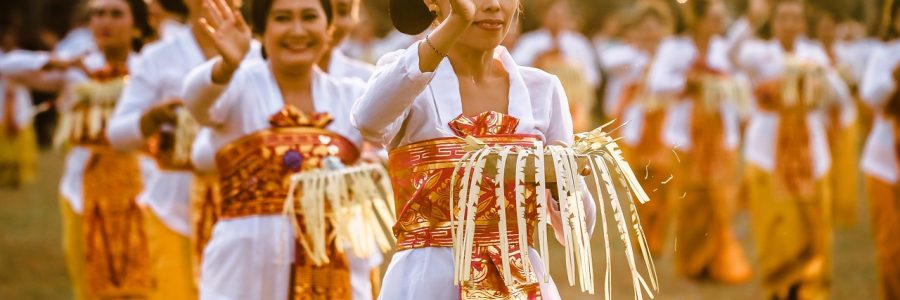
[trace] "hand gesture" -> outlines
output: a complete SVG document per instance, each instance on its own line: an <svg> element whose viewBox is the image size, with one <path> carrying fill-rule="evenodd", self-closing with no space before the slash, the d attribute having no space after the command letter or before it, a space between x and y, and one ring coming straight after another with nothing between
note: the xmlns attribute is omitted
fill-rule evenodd
<svg viewBox="0 0 900 300"><path fill-rule="evenodd" d="M143 114L140 119L140 127L142 134L146 137L150 136L162 130L163 126L167 125L176 125L177 121L177 114L176 109L182 104L172 101L152 108Z"/></svg>
<svg viewBox="0 0 900 300"><path fill-rule="evenodd" d="M224 64L231 69L236 69L249 50L252 35L249 27L238 10L229 6L225 0L203 0L202 17L198 20L204 27L204 31L211 39L214 43L217 51L222 58Z"/></svg>
<svg viewBox="0 0 900 300"><path fill-rule="evenodd" d="M451 16L455 16L469 23L473 22L477 7L476 1L480 0L450 0L451 10Z"/></svg>

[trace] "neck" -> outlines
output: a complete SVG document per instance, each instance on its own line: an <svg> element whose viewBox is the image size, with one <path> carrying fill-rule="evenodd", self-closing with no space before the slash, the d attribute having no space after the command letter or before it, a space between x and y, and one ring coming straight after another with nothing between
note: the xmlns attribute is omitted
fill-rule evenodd
<svg viewBox="0 0 900 300"><path fill-rule="evenodd" d="M303 91L310 90L312 82L313 71L313 67L299 67L295 68L281 67L275 67L274 64L271 68L274 77L279 87L283 91Z"/></svg>
<svg viewBox="0 0 900 300"><path fill-rule="evenodd" d="M820 43L821 41L823 47L827 49L831 49L835 42L835 39L832 37L821 37L820 39Z"/></svg>
<svg viewBox="0 0 900 300"><path fill-rule="evenodd" d="M796 39L780 38L778 40L781 45L786 52L793 52L795 49Z"/></svg>
<svg viewBox="0 0 900 300"><path fill-rule="evenodd" d="M332 55L334 50L332 49L333 50L326 51L319 60L317 64L319 68L326 72L330 72L329 68L331 63Z"/></svg>
<svg viewBox="0 0 900 300"><path fill-rule="evenodd" d="M712 33L701 30L696 30L692 37L698 48L706 48L713 36L713 34Z"/></svg>
<svg viewBox="0 0 900 300"><path fill-rule="evenodd" d="M103 53L108 64L113 65L125 65L127 62L130 50L130 47L108 47L103 49Z"/></svg>
<svg viewBox="0 0 900 300"><path fill-rule="evenodd" d="M493 56L493 50L477 50L465 47L454 47L448 54L451 63L458 77L469 77L476 81L479 81L491 75Z"/></svg>

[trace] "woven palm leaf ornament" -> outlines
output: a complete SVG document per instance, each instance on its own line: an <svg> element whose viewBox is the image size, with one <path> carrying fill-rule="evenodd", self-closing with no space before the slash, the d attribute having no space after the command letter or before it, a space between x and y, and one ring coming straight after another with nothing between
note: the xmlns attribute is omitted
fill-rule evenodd
<svg viewBox="0 0 900 300"><path fill-rule="evenodd" d="M396 220L393 194L387 172L381 164L373 163L364 163L349 167L345 166L336 157L329 157L324 160L324 168L294 174L290 176L288 196L284 203L283 214L292 224L295 236L303 250L317 267L329 263L327 250L329 242L333 238L337 244L337 249L350 249L357 257L366 257L377 251L388 252L395 241L390 230ZM303 225L295 218L299 214L303 216ZM331 234L327 230L329 226L334 229Z"/></svg>
<svg viewBox="0 0 900 300"><path fill-rule="evenodd" d="M510 273L509 243L506 210L508 200L514 200L518 234L521 238L527 236L525 214L525 187L527 180L536 185L538 227L536 233L537 247L543 263L544 281L548 280L549 261L546 228L551 211L543 199L547 199L545 189L552 188L559 203L559 214L563 222L562 238L565 248L565 258L568 283L574 286L577 281L582 292L595 293L589 223L584 208L584 197L592 197L598 204L605 248L604 299L611 299L611 246L608 221L611 217L624 248L636 299L643 299L645 292L651 299L658 288L657 275L637 213L634 199L645 204L649 199L615 141L604 129L611 122L592 131L575 135L575 143L571 146L544 145L541 141L535 142L533 147L491 146L472 136L465 137L467 152L454 168L451 184L460 188L451 190L450 210L456 213L453 232L454 282L459 285L472 279L472 269L467 267L472 263L475 226L474 219L480 193L496 193L498 206L503 279L509 284L512 277ZM507 199L504 184L498 184L495 191L482 191L480 184L487 174L496 174L494 179L499 183L513 178L515 185L515 199ZM527 237L518 240L520 249L527 249Z"/></svg>

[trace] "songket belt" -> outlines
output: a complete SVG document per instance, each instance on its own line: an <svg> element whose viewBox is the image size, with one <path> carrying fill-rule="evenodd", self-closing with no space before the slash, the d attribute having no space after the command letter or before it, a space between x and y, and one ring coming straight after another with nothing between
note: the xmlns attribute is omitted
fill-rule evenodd
<svg viewBox="0 0 900 300"><path fill-rule="evenodd" d="M458 195L460 182L455 186L451 186L454 168L466 153L464 140L456 138L442 138L408 145L391 151L389 158L389 169L398 210L397 224L393 228L399 251L427 247L452 247L451 225L456 216L457 208L451 209L451 188L455 190L454 197ZM500 232L497 225L500 217L496 202L496 195L492 192L484 192L479 197L475 217L474 253L471 267L477 275L461 286L462 299L532 299L540 297L540 289L533 269L527 255L527 249L520 249L518 242L520 238L530 238L536 227L537 213L536 185L525 183L525 217L528 237L519 237L516 231L517 223L515 209L515 184L513 180L504 182L507 201L506 209L510 256L513 280L510 286L505 285L501 265ZM477 137L489 145L533 148L538 136L509 134L481 136ZM498 184L491 176L486 176L481 183L482 191L494 191Z"/></svg>
<svg viewBox="0 0 900 300"><path fill-rule="evenodd" d="M329 156L337 156L345 165L357 161L359 153L354 144L342 136L323 129L302 127L295 128L276 128L260 131L231 143L218 151L216 155L216 161L219 171L222 200L222 218L226 219L257 215L274 215L281 214L285 200L288 194L288 176L295 173L320 168L323 159Z"/></svg>

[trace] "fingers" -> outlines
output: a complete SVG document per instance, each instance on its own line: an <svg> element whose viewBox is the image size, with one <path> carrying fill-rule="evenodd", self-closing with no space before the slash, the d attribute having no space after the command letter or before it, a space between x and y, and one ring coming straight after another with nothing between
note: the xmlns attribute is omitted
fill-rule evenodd
<svg viewBox="0 0 900 300"><path fill-rule="evenodd" d="M225 24L225 20L223 16L223 13L216 3L216 0L204 0L203 6L204 8L204 19L206 19L208 25L215 29L213 32L221 28Z"/></svg>
<svg viewBox="0 0 900 300"><path fill-rule="evenodd" d="M226 22L230 23L234 22L235 18L234 9L225 1L227 0L214 0L221 14L221 15Z"/></svg>
<svg viewBox="0 0 900 300"><path fill-rule="evenodd" d="M216 29L212 26L209 23L206 18L200 18L199 21L203 27L203 32L207 34L208 36L212 37L216 34Z"/></svg>

